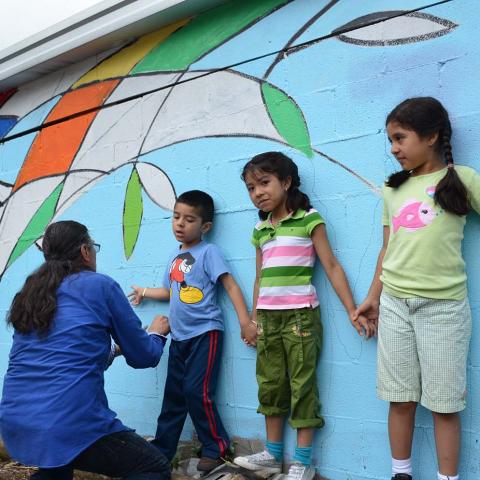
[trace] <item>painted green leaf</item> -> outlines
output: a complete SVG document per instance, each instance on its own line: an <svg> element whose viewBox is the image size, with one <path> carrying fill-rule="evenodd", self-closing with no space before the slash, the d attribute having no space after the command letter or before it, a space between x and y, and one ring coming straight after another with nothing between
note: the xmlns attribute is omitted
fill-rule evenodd
<svg viewBox="0 0 480 480"><path fill-rule="evenodd" d="M185 70L193 63L204 55L241 31L260 18L270 13L280 6L289 2L290 0L234 0L199 15L186 25L173 34L151 52L132 70L132 74L156 71L172 71Z"/></svg>
<svg viewBox="0 0 480 480"><path fill-rule="evenodd" d="M7 268L35 242L38 238L42 236L47 226L53 217L58 200L63 188L64 184L62 181L41 205L30 221L22 234L18 240L16 245L10 256L7 264Z"/></svg>
<svg viewBox="0 0 480 480"><path fill-rule="evenodd" d="M128 182L126 191L123 216L123 230L124 250L126 258L129 259L133 252L138 238L142 218L143 210L142 189L137 170L133 169L132 173Z"/></svg>
<svg viewBox="0 0 480 480"><path fill-rule="evenodd" d="M278 88L267 82L263 82L261 88L264 101L271 119L276 129L289 145L304 153L307 157L311 158L315 155L312 150L310 138L305 119L301 110L294 100Z"/></svg>

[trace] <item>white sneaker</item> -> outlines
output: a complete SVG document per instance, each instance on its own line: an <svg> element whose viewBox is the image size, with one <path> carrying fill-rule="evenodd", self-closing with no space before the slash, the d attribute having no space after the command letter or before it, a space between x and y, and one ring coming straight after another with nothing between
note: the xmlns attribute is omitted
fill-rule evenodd
<svg viewBox="0 0 480 480"><path fill-rule="evenodd" d="M306 466L299 462L293 462L290 467L287 475L285 480L312 480L315 476L316 472L314 468L310 466Z"/></svg>
<svg viewBox="0 0 480 480"><path fill-rule="evenodd" d="M277 461L266 449L264 451L250 455L237 457L233 460L235 464L247 469L258 473L262 476L269 476L281 472L282 467L282 463Z"/></svg>

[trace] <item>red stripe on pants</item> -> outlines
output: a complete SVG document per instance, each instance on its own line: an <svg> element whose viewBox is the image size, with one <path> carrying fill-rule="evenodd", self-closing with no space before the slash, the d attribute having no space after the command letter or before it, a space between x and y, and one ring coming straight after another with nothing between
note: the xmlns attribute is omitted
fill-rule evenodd
<svg viewBox="0 0 480 480"><path fill-rule="evenodd" d="M209 397L208 387L214 364L214 359L216 354L218 337L218 331L211 331L209 334L210 339L207 369L203 384L203 404L213 438L214 438L218 445L221 457L225 455L226 447L224 440L218 436L214 413L211 400Z"/></svg>

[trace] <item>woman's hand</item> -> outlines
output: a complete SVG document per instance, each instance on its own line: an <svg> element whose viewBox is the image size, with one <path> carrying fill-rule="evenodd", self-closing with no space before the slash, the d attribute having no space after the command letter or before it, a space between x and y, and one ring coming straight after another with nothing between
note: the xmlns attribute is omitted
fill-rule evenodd
<svg viewBox="0 0 480 480"><path fill-rule="evenodd" d="M158 333L156 334L162 335L166 335L170 332L170 328L169 324L168 319L166 316L162 315L158 315L154 317L154 319L149 327L148 326L147 332Z"/></svg>

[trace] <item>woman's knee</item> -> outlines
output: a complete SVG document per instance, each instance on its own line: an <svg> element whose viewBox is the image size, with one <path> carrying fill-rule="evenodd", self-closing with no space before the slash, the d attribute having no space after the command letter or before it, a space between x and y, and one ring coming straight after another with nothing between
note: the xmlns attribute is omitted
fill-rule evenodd
<svg viewBox="0 0 480 480"><path fill-rule="evenodd" d="M142 478L154 480L170 480L171 476L171 465L166 456L154 447L150 453L150 458L145 458L143 464L138 466L135 470L135 474L132 478L137 478L135 475L137 475Z"/></svg>
<svg viewBox="0 0 480 480"><path fill-rule="evenodd" d="M163 454L160 454L160 456L157 461L155 467L154 472L159 474L158 478L160 479L158 480L170 480L171 476L171 467L170 463L167 459Z"/></svg>

